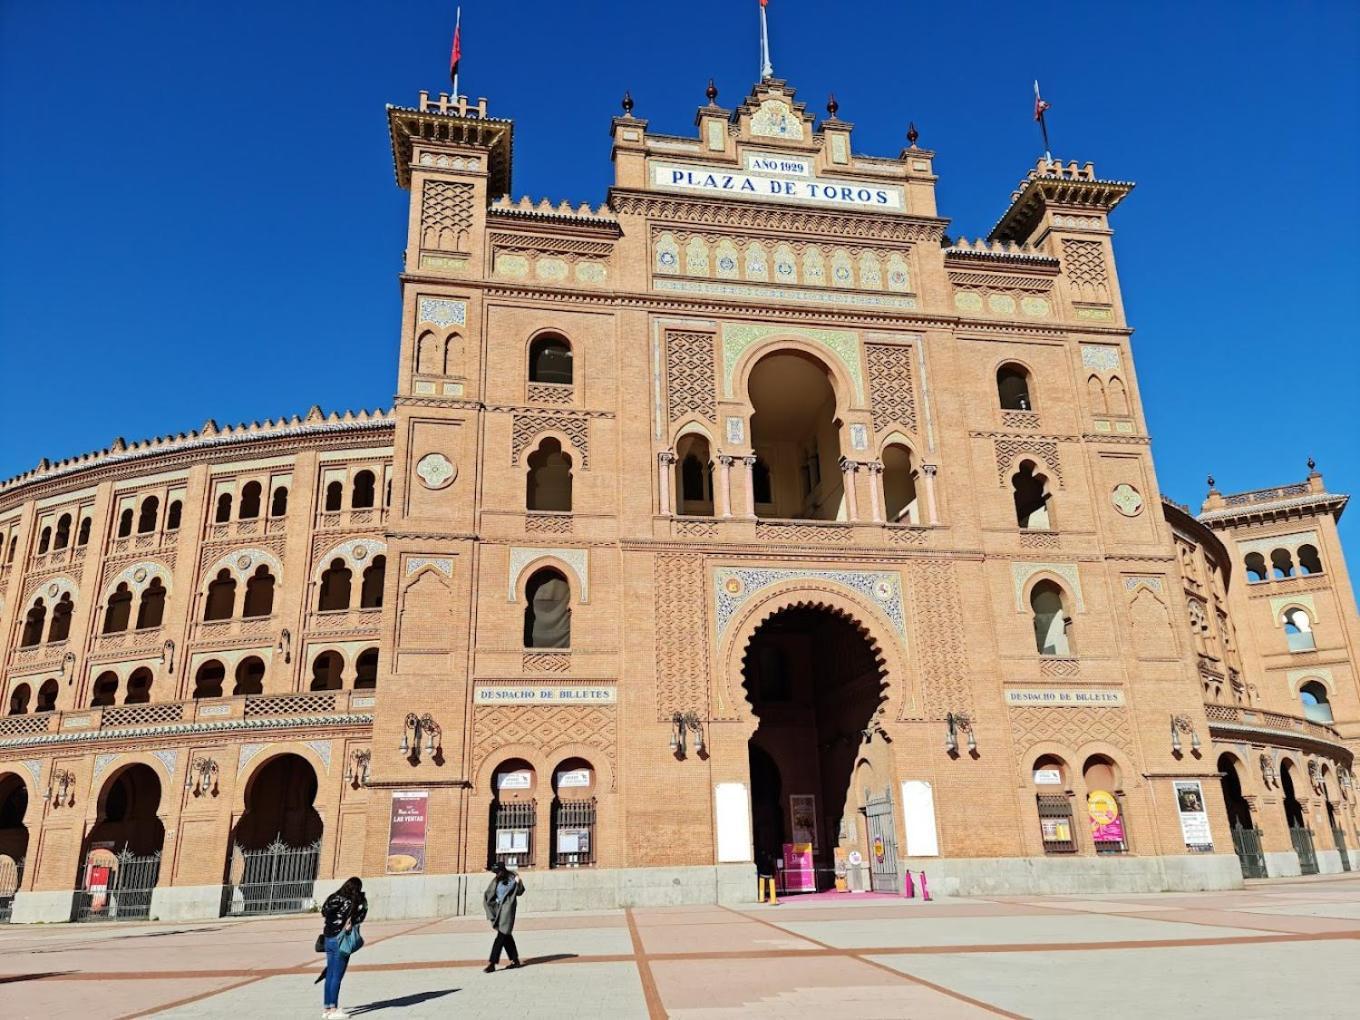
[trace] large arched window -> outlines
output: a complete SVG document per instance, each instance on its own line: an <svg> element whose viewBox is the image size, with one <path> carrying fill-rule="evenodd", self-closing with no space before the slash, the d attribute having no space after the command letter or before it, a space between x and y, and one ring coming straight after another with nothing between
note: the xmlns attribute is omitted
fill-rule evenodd
<svg viewBox="0 0 1360 1020"><path fill-rule="evenodd" d="M526 508L531 511L570 511L572 507L572 461L570 455L563 451L560 443L556 438L546 437L529 457L526 487Z"/></svg>
<svg viewBox="0 0 1360 1020"><path fill-rule="evenodd" d="M1311 619L1306 610L1298 607L1292 607L1282 612L1281 619L1286 635L1289 652L1311 651L1316 648Z"/></svg>
<svg viewBox="0 0 1360 1020"><path fill-rule="evenodd" d="M343 483L337 480L328 483L325 490L324 507L324 512L337 512L342 509L343 499Z"/></svg>
<svg viewBox="0 0 1360 1020"><path fill-rule="evenodd" d="M72 522L72 517L68 514L63 514L58 521L56 528L54 543L54 549L59 550L66 548L70 542L70 534Z"/></svg>
<svg viewBox="0 0 1360 1020"><path fill-rule="evenodd" d="M159 627L163 620L166 592L164 585L159 578L153 578L141 594L136 623L136 629L141 630Z"/></svg>
<svg viewBox="0 0 1360 1020"><path fill-rule="evenodd" d="M56 679L47 679L39 689L34 712L51 712L56 710L60 686Z"/></svg>
<svg viewBox="0 0 1360 1020"><path fill-rule="evenodd" d="M48 643L65 642L69 637L74 607L73 601L70 593L63 593L57 603L53 608L52 618L48 635Z"/></svg>
<svg viewBox="0 0 1360 1020"><path fill-rule="evenodd" d="M11 692L8 710L9 716L22 715L28 712L31 699L31 687L25 683L20 683Z"/></svg>
<svg viewBox="0 0 1360 1020"><path fill-rule="evenodd" d="M243 486L238 513L238 519L254 519L259 517L261 508L262 494L262 485L258 482L252 481Z"/></svg>
<svg viewBox="0 0 1360 1020"><path fill-rule="evenodd" d="M131 609L134 597L127 582L118 583L116 590L109 596L105 611L103 629L103 634L110 634L121 633L127 629L130 623Z"/></svg>
<svg viewBox="0 0 1360 1020"><path fill-rule="evenodd" d="M1029 371L1022 366L1014 363L1008 363L999 367L996 374L998 398L1000 407L1005 410L1013 410L1028 411L1033 409Z"/></svg>
<svg viewBox="0 0 1360 1020"><path fill-rule="evenodd" d="M225 676L225 668L219 660L212 659L203 663L198 669L195 676L195 686L193 694L194 699L211 698L218 698L223 696L223 683Z"/></svg>
<svg viewBox="0 0 1360 1020"><path fill-rule="evenodd" d="M378 648L370 648L360 653L356 661L356 674L354 684L354 689L359 690L376 688L379 653Z"/></svg>
<svg viewBox="0 0 1360 1020"><path fill-rule="evenodd" d="M42 597L38 597L26 615L24 627L21 636L20 647L33 647L41 642L47 616L47 608Z"/></svg>
<svg viewBox="0 0 1360 1020"><path fill-rule="evenodd" d="M229 569L223 568L209 585L204 605L204 621L229 620L234 612L237 581Z"/></svg>
<svg viewBox="0 0 1360 1020"><path fill-rule="evenodd" d="M920 524L919 503L916 484L916 474L910 450L901 444L891 444L883 450L883 488L887 520L893 523Z"/></svg>
<svg viewBox="0 0 1360 1020"><path fill-rule="evenodd" d="M1245 557L1244 565L1249 583L1254 583L1267 580L1268 576L1265 560L1262 554L1258 552L1252 552Z"/></svg>
<svg viewBox="0 0 1360 1020"><path fill-rule="evenodd" d="M311 687L311 691L333 691L342 689L343 658L337 651L328 651L320 653L313 662Z"/></svg>
<svg viewBox="0 0 1360 1020"><path fill-rule="evenodd" d="M363 509L372 508L375 503L375 477L373 472L368 470L362 470L355 475L351 495L351 509Z"/></svg>
<svg viewBox="0 0 1360 1020"><path fill-rule="evenodd" d="M1013 496L1017 522L1021 529L1049 530L1053 525L1050 508L1051 494L1048 490L1047 477L1038 473L1033 461L1023 461L1016 474L1012 476Z"/></svg>
<svg viewBox="0 0 1360 1020"><path fill-rule="evenodd" d="M281 485L274 489L271 502L270 512L270 516L276 518L283 517L287 514L288 500L288 488Z"/></svg>
<svg viewBox="0 0 1360 1020"><path fill-rule="evenodd" d="M319 592L318 611L336 611L347 610L350 604L352 572L342 558L336 558L322 574Z"/></svg>
<svg viewBox="0 0 1360 1020"><path fill-rule="evenodd" d="M1306 717L1316 722L1331 724L1334 720L1326 688L1322 683L1316 680L1307 680L1299 687L1299 695Z"/></svg>
<svg viewBox="0 0 1360 1020"><path fill-rule="evenodd" d="M1277 548L1270 553L1271 567L1271 576L1275 579L1286 579L1294 576L1294 566L1292 556L1289 550L1282 548Z"/></svg>
<svg viewBox="0 0 1360 1020"><path fill-rule="evenodd" d="M383 603L383 595L386 563L385 556L377 555L363 572L360 596L360 608L368 609L381 607Z"/></svg>
<svg viewBox="0 0 1360 1020"><path fill-rule="evenodd" d="M159 499L155 496L148 496L142 501L138 518L137 530L139 534L154 532L156 528L159 506Z"/></svg>
<svg viewBox="0 0 1360 1020"><path fill-rule="evenodd" d="M215 523L229 523L231 519L233 501L232 494L228 492L222 492L217 499L215 514Z"/></svg>
<svg viewBox="0 0 1360 1020"><path fill-rule="evenodd" d="M1071 636L1071 619L1065 608L1063 592L1054 581L1044 580L1034 586L1030 597L1036 646L1037 651L1042 655L1069 656L1073 654Z"/></svg>
<svg viewBox="0 0 1360 1020"><path fill-rule="evenodd" d="M149 703L151 687L153 682L153 675L150 669L146 667L139 667L129 676L123 704L142 704Z"/></svg>
<svg viewBox="0 0 1360 1020"><path fill-rule="evenodd" d="M524 647L529 648L569 648L571 622L570 587L562 572L552 568L543 568L534 573L526 586L526 604L524 618Z"/></svg>
<svg viewBox="0 0 1360 1020"><path fill-rule="evenodd" d="M90 702L90 707L106 707L115 705L120 682L117 674L111 671L105 671L96 678L92 690Z"/></svg>
<svg viewBox="0 0 1360 1020"><path fill-rule="evenodd" d="M563 337L557 334L544 334L535 338L530 346L529 359L529 381L568 385L573 384L573 359L571 347Z"/></svg>
<svg viewBox="0 0 1360 1020"><path fill-rule="evenodd" d="M1321 574L1323 570L1317 548L1309 543L1299 547L1297 551L1299 566L1303 575Z"/></svg>
<svg viewBox="0 0 1360 1020"><path fill-rule="evenodd" d="M837 396L831 372L822 361L798 351L776 350L762 357L751 369L746 386L753 409L750 425L752 446L769 470L768 502L756 495L756 516L811 520L843 520L848 512L841 472L834 467L840 462L842 424L838 417Z"/></svg>
<svg viewBox="0 0 1360 1020"><path fill-rule="evenodd" d="M261 564L247 581L242 616L247 618L254 617L266 617L271 615L274 600L275 580L268 566Z"/></svg>
<svg viewBox="0 0 1360 1020"><path fill-rule="evenodd" d="M232 692L234 696L251 695L260 695L263 691L263 681L265 674L265 664L259 656L248 656L239 662L235 671L235 685Z"/></svg>
<svg viewBox="0 0 1360 1020"><path fill-rule="evenodd" d="M694 434L689 434L682 437L677 444L677 457L680 463L679 510L682 515L712 516L714 510L713 487L713 468L709 442L705 436Z"/></svg>

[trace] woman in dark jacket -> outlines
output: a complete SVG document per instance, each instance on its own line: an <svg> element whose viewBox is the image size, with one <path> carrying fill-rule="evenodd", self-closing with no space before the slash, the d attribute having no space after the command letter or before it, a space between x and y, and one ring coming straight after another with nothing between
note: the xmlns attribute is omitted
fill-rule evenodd
<svg viewBox="0 0 1360 1020"><path fill-rule="evenodd" d="M489 885L484 894L484 905L486 916L496 933L488 966L483 970L487 973L495 972L503 948L510 958L509 968L519 968L521 964L513 934L517 899L525 890L522 881L506 867L503 862L499 862Z"/></svg>
<svg viewBox="0 0 1360 1020"><path fill-rule="evenodd" d="M351 877L325 901L321 908L324 944L327 961L324 976L323 1001L323 1020L343 1020L350 1015L340 1009L338 1001L340 986L350 958L339 951L340 936L363 921L367 915L368 903L362 891L362 881L357 877Z"/></svg>

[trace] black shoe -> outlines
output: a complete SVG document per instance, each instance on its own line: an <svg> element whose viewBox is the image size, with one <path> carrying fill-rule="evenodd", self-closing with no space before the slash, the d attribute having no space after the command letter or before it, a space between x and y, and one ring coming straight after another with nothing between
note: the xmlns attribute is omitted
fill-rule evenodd
<svg viewBox="0 0 1360 1020"><path fill-rule="evenodd" d="M495 964L489 964L483 969L483 973L494 973L496 969Z"/></svg>
<svg viewBox="0 0 1360 1020"><path fill-rule="evenodd" d="M514 960L508 965L506 969L519 969L522 965L519 960Z"/></svg>

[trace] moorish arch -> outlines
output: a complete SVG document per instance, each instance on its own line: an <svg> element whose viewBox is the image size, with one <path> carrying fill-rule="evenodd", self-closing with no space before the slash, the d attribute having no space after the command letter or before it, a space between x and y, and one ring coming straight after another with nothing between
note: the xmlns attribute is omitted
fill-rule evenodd
<svg viewBox="0 0 1360 1020"><path fill-rule="evenodd" d="M319 772L308 758L290 751L282 751L265 759L250 771L244 782L239 784L244 808L233 830L232 842L246 851L262 849L277 841L289 847L304 848L319 842L323 832L323 821L315 806L319 787Z"/></svg>

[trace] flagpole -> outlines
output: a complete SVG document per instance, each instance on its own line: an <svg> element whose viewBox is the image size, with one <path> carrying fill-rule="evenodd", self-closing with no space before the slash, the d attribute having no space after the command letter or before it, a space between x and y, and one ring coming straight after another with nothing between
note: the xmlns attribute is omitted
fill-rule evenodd
<svg viewBox="0 0 1360 1020"><path fill-rule="evenodd" d="M761 37L761 80L773 78L773 71L770 56L768 37L768 29L765 5L765 0L761 0L760 7Z"/></svg>
<svg viewBox="0 0 1360 1020"><path fill-rule="evenodd" d="M1045 148L1045 163L1052 163L1052 159L1047 131L1045 115L1047 104L1042 101L1038 80L1034 79L1034 86L1036 119L1040 125Z"/></svg>
<svg viewBox="0 0 1360 1020"><path fill-rule="evenodd" d="M453 98L456 104L459 97L458 78L458 70L455 70L452 83L453 89ZM456 11L455 38L457 38L460 29L461 17L461 6L457 6Z"/></svg>

